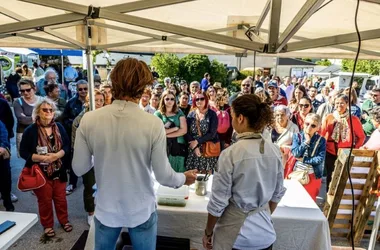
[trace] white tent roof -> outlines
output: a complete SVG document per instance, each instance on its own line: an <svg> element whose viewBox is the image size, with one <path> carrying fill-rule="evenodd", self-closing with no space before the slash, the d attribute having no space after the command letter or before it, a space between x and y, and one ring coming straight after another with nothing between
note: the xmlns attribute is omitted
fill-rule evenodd
<svg viewBox="0 0 380 250"><path fill-rule="evenodd" d="M0 48L0 53L2 52L15 54L24 55L37 54L36 52L29 49L23 48L12 48L8 47L6 48Z"/></svg>
<svg viewBox="0 0 380 250"><path fill-rule="evenodd" d="M69 0L65 2L58 0L9 0L2 2L0 9L0 47L49 48L86 48L85 32L77 25L84 24L90 6L101 7L98 13L95 7L90 23L92 32L92 49L107 49L111 51L138 52L161 52L222 54L253 53L254 50L263 53L280 51L279 56L290 57L354 58L357 44L354 23L356 0L267 0L143 0L139 1L123 0ZM363 40L360 58L380 58L380 30L378 18L380 11L380 0L361 0L358 21ZM254 26L260 26L259 36L252 35L253 42L244 33ZM316 11L320 7L327 3L327 5Z"/></svg>

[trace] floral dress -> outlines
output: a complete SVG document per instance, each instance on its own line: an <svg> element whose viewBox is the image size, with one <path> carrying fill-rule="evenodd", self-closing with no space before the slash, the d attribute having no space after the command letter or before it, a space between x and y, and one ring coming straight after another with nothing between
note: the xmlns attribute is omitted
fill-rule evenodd
<svg viewBox="0 0 380 250"><path fill-rule="evenodd" d="M218 171L215 169L217 163L218 157L205 157L203 156L204 148L204 144L203 144L199 146L202 156L199 157L195 155L194 151L192 151L189 147L189 152L188 157L186 163L186 168L189 170L193 169L197 169L200 171L210 171L208 170L215 171L213 170ZM203 120L200 120L200 128L202 135L206 134L209 130L210 121L207 113L211 111L207 111ZM199 135L196 123L196 119L194 119L191 123L188 129L193 138L196 139L200 138L201 136Z"/></svg>

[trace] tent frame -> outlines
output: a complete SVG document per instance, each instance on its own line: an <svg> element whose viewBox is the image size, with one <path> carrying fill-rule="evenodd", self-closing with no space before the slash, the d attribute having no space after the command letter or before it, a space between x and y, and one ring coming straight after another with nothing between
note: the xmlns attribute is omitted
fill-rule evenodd
<svg viewBox="0 0 380 250"><path fill-rule="evenodd" d="M114 5L102 8L57 0L18 0L21 1L71 12L64 14L29 20L0 6L0 13L19 22L0 25L0 39L12 36L19 36L24 38L62 45L63 47L85 49L88 67L88 74L91 94L93 89L93 67L91 50L96 49L105 49L114 47L162 41L169 43L177 43L225 54L245 54L249 51L271 54L329 46L353 52L357 49L343 44L357 41L356 33L342 34L342 35L310 39L294 36L302 26L323 4L324 0L307 0L283 32L279 33L282 0L267 0L262 12L255 26L251 26L245 24L235 27L231 27L208 31L204 31L182 26L130 15L125 13L189 2L196 0L160 0L138 1ZM91 39L92 25L140 35L149 38L103 45L91 45ZM79 24L85 25L85 44L60 33L53 29L73 26ZM97 22L99 18L148 29L170 33L175 35L162 36L134 29L125 28ZM240 29L245 28L250 34L250 41L216 33ZM259 36L260 31L266 31L260 28L270 12L270 21L267 44ZM363 41L380 38L380 29L361 31ZM236 50L223 49L182 39L187 37L194 38L198 40L229 46ZM61 41L29 35L36 32L45 32ZM379 57L380 53L366 50L360 52ZM91 108L94 108L94 96L90 97ZM362 0L379 4L380 0ZM291 38L300 40L300 41L288 43Z"/></svg>

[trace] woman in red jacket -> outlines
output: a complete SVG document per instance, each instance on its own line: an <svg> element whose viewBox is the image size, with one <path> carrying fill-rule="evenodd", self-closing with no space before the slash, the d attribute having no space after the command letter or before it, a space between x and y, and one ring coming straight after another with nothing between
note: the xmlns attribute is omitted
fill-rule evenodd
<svg viewBox="0 0 380 250"><path fill-rule="evenodd" d="M354 148L360 148L363 144L365 139L365 135L360 120L356 116L352 116L353 129L354 134L354 138L351 138L350 124L350 120L348 107L349 101L346 95L341 94L336 97L335 102L335 111L331 114L327 115L323 122L321 134L324 136L327 141L326 151L325 167L327 171L327 183L326 187L327 191L328 191L331 180L332 173L334 169L338 151L339 148L350 148L352 140L354 141Z"/></svg>

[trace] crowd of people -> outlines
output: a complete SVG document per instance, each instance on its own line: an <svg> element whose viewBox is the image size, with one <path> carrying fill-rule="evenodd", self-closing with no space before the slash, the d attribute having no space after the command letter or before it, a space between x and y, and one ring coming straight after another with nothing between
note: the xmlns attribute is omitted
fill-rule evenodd
<svg viewBox="0 0 380 250"><path fill-rule="evenodd" d="M88 84L70 64L65 71L66 82L59 85L56 72L50 69L40 72L38 64L35 73L29 73L28 69L16 69L17 85L10 89L16 121L7 101L0 99L0 184L3 203L7 211L14 211L15 196L11 193L10 148L9 140L14 137L13 126L16 122L16 140L18 155L26 160L25 167L31 167L37 163L45 175L47 184L33 191L37 198L40 221L47 237L54 237L53 204L60 224L67 233L74 229L69 220L66 197L76 190L78 178L82 176L84 187L83 201L89 225L93 219L95 225L96 249L113 248L122 227L128 227L134 245L149 246L156 243L147 239L156 233L157 215L152 183L147 182L153 171L157 181L163 185L174 187L194 183L197 173L214 174L213 190L208 207L209 216L203 241L206 248L211 248L213 239L216 246L228 245L235 249L250 247L270 249L276 237L266 206L273 212L285 191L282 184L284 178L293 178L295 171L306 171L309 177L307 183L301 183L315 201L320 191L322 180L325 175L328 189L338 152L342 148L349 148L353 141L356 148L380 150L380 88L374 87L369 98L359 107L356 91L351 91L351 101L348 97L349 89L336 90L322 84L321 79L310 80L287 77L248 77L242 81L240 91L232 94L218 82L211 84L212 76L206 72L200 81L185 81L175 82L169 77L164 78L163 85L157 81L158 74L149 70L145 63L132 58L119 61L111 74L110 83L95 84L95 111L90 111ZM240 221L237 232L230 232L227 225L231 220ZM250 186L267 190L259 196L254 189L247 193ZM222 211L230 211L240 218L229 217ZM256 212L249 215L239 214L240 210ZM351 120L355 137L351 136ZM94 193L95 185L97 190L95 206ZM352 116L350 120L349 109L350 105Z"/></svg>

